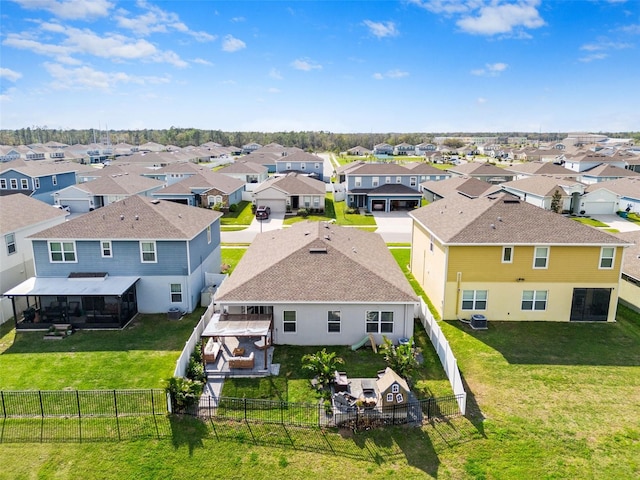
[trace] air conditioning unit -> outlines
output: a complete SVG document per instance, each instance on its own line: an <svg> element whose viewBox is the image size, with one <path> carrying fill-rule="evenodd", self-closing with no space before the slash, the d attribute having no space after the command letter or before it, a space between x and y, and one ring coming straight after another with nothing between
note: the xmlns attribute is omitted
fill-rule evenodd
<svg viewBox="0 0 640 480"><path fill-rule="evenodd" d="M484 315L478 314L474 314L476 315L472 315L470 323L471 327L476 330L484 329L488 329L487 323L487 319Z"/></svg>

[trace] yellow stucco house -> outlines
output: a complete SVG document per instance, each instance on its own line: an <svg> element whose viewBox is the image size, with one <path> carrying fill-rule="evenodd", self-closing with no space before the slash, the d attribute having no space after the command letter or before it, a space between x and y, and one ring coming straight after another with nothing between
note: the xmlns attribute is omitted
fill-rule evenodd
<svg viewBox="0 0 640 480"><path fill-rule="evenodd" d="M416 210L410 214L413 219L411 270L443 319L469 318L480 313L489 320L548 321L614 321L618 299L623 251L630 243L612 235L527 203L506 193L473 199L460 196L443 199Z"/></svg>

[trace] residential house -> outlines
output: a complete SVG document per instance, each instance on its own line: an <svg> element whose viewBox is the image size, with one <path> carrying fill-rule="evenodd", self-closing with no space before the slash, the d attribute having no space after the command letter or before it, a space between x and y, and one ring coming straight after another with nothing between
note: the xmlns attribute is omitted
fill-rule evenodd
<svg viewBox="0 0 640 480"><path fill-rule="evenodd" d="M619 301L628 307L640 313L640 230L631 232L617 233L616 236L623 240L634 244L626 248L621 270L622 271L619 292Z"/></svg>
<svg viewBox="0 0 640 480"><path fill-rule="evenodd" d="M408 338L413 335L414 311L418 300L413 290L382 239L378 234L322 222L300 222L286 229L266 232L257 236L229 278L222 283L215 294L215 304L232 319L234 315L261 314L272 316L274 328L274 343L296 345L351 345L371 333L379 344L385 335L396 343L401 338Z"/></svg>
<svg viewBox="0 0 640 480"><path fill-rule="evenodd" d="M317 179L324 181L329 180L324 177L324 160L320 157L316 155L301 151L289 154L276 159L276 174L286 174L290 172L297 172L302 174L311 176Z"/></svg>
<svg viewBox="0 0 640 480"><path fill-rule="evenodd" d="M640 215L640 178L631 178L625 177L614 180L588 185L586 189L585 199L589 202L607 203L606 213L614 213L618 211L629 211ZM593 210L593 205L586 204L585 209Z"/></svg>
<svg viewBox="0 0 640 480"><path fill-rule="evenodd" d="M502 188L499 186L493 185L479 179L465 176L457 176L448 179L437 181L428 181L420 184L423 197L430 203L445 198L461 196L468 198L476 198L496 193Z"/></svg>
<svg viewBox="0 0 640 480"><path fill-rule="evenodd" d="M418 178L418 182L420 183L428 181L439 181L451 178L451 176L448 172L434 167L428 163L424 162L412 162L403 164L404 167L414 173Z"/></svg>
<svg viewBox="0 0 640 480"><path fill-rule="evenodd" d="M0 164L0 195L22 193L49 204L53 204L53 193L76 183L76 171L79 167L76 163L64 162L43 162L25 161L20 159Z"/></svg>
<svg viewBox="0 0 640 480"><path fill-rule="evenodd" d="M371 150L366 148L359 145L358 146L347 149L347 154L353 156L367 156L371 155L372 151Z"/></svg>
<svg viewBox="0 0 640 480"><path fill-rule="evenodd" d="M393 146L387 143L379 143L374 146L373 151L373 155L380 156L389 156L393 155L394 150Z"/></svg>
<svg viewBox="0 0 640 480"><path fill-rule="evenodd" d="M240 161L236 161L218 170L218 173L241 180L245 183L245 191L252 191L256 185L261 183L268 178L268 169L266 166L242 160Z"/></svg>
<svg viewBox="0 0 640 480"><path fill-rule="evenodd" d="M377 211L408 210L420 205L422 196L419 190L419 179L421 175L416 171L398 164L390 163L372 163L356 162L336 172L345 187L345 192L348 205L359 208L364 208L370 211ZM438 171L438 175L447 176L444 172ZM430 170L425 175L436 174ZM418 169L429 167L426 165Z"/></svg>
<svg viewBox="0 0 640 480"><path fill-rule="evenodd" d="M141 152L161 152L166 151L166 147L163 145L156 142L147 142L138 146L138 151Z"/></svg>
<svg viewBox="0 0 640 480"><path fill-rule="evenodd" d="M605 163L584 171L582 171L578 178L584 183L589 184L613 180L626 177L629 178L640 178L640 173L624 168L606 163Z"/></svg>
<svg viewBox="0 0 640 480"><path fill-rule="evenodd" d="M85 213L136 195L149 197L164 186L164 182L134 174L130 175L126 172L102 176L94 180L70 186L53 193L54 204L68 206L71 213Z"/></svg>
<svg viewBox="0 0 640 480"><path fill-rule="evenodd" d="M20 297L26 298L35 311L25 317L17 316L19 328L41 328L54 323L69 323L78 328L122 327L138 313L191 312L200 302L206 273L218 273L220 269L220 213L207 209L202 209L138 196L134 196L31 235L36 275L6 292L5 295L15 300Z"/></svg>
<svg viewBox="0 0 640 480"><path fill-rule="evenodd" d="M525 202L550 211L557 191L560 195L560 199L558 207L560 213L564 212L577 214L585 208L581 208L582 196L585 193L586 185L570 178L545 175L536 175L509 182L506 182L500 185L504 191L516 196Z"/></svg>
<svg viewBox="0 0 640 480"><path fill-rule="evenodd" d="M246 155L251 153L261 148L263 146L257 143L253 142L249 143L242 146L242 154Z"/></svg>
<svg viewBox="0 0 640 480"><path fill-rule="evenodd" d="M263 166L267 168L268 173L276 173L276 168L277 160L283 156L282 153L270 152L254 152L250 154L243 157L242 158L243 161L248 162L255 163Z"/></svg>
<svg viewBox="0 0 640 480"><path fill-rule="evenodd" d="M612 165L624 169L626 165L625 159L613 159L606 155L593 153L592 151L587 153L579 154L572 156L566 155L564 158L564 167L570 170L581 173L592 169L600 165L605 164Z"/></svg>
<svg viewBox="0 0 640 480"><path fill-rule="evenodd" d="M14 147L1 145L0 148L0 162L9 162L20 158L20 152Z"/></svg>
<svg viewBox="0 0 640 480"><path fill-rule="evenodd" d="M193 206L202 206L210 208L216 205L226 210L230 205L239 204L242 200L242 195L245 185L243 181L215 172L208 170L203 170L195 175L191 175L162 189L158 190L153 193L154 198L168 200Z"/></svg>
<svg viewBox="0 0 640 480"><path fill-rule="evenodd" d="M252 193L254 205L270 207L272 213L284 213L288 211L295 212L301 208L324 211L324 203L326 192L326 187L323 181L293 172L283 176L271 177L262 183Z"/></svg>
<svg viewBox="0 0 640 480"><path fill-rule="evenodd" d="M415 155L424 156L425 156L429 153L434 152L437 150L437 146L432 143L424 142L415 146Z"/></svg>
<svg viewBox="0 0 640 480"><path fill-rule="evenodd" d="M4 292L14 287L23 281L34 275L33 255L30 241L26 237L39 231L65 222L68 212L55 208L48 204L22 194L16 194L2 197L0 201L0 234L3 239L3 244L0 248L0 292ZM1 296L0 301L0 325L13 316L11 300ZM26 301L16 304L17 310L21 312L28 307Z"/></svg>
<svg viewBox="0 0 640 480"><path fill-rule="evenodd" d="M498 184L510 181L514 178L514 174L508 170L496 166L489 163L481 162L469 162L462 164L453 166L447 170L453 176L466 176L476 178L492 184Z"/></svg>
<svg viewBox="0 0 640 480"><path fill-rule="evenodd" d="M404 142L401 143L394 146L393 153L395 155L411 156L415 155L416 148L414 145Z"/></svg>
<svg viewBox="0 0 640 480"><path fill-rule="evenodd" d="M526 161L528 162L514 164L504 168L515 175L514 181L529 177L539 175L551 175L557 177L576 178L576 172L567 169L560 165L551 162L539 161Z"/></svg>
<svg viewBox="0 0 640 480"><path fill-rule="evenodd" d="M411 271L430 299L440 316L446 320L483 315L489 320L538 321L614 321L618 297L623 251L629 244L610 234L574 221L566 217L537 207L505 193L471 200L461 196L446 198L410 213L414 220L412 238Z"/></svg>

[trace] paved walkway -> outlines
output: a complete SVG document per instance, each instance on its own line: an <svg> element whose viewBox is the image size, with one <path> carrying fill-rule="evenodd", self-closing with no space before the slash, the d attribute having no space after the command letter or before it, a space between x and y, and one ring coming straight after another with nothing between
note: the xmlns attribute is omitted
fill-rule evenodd
<svg viewBox="0 0 640 480"><path fill-rule="evenodd" d="M625 232L640 231L640 225L636 223L627 220L617 215L592 215L591 218L602 222L607 224L609 228L615 229L621 232Z"/></svg>
<svg viewBox="0 0 640 480"><path fill-rule="evenodd" d="M235 231L221 231L221 243L251 243L258 233L274 230L278 230L283 227L284 213L272 213L269 218L270 219L260 221L254 218L249 227L243 230Z"/></svg>
<svg viewBox="0 0 640 480"><path fill-rule="evenodd" d="M394 211L392 212L374 212L373 214L378 226L376 233L380 234L386 243L410 243L412 231L412 220L407 211Z"/></svg>

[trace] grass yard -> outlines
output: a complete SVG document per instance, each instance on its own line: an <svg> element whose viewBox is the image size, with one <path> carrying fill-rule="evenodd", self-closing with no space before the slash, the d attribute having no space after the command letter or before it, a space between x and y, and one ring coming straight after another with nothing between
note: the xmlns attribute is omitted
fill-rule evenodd
<svg viewBox="0 0 640 480"><path fill-rule="evenodd" d="M308 215L307 217L297 216L289 216L284 219L284 225L289 225L307 220L312 221L326 221L335 220L338 225L355 226L365 226L367 230L373 231L377 228L374 216L355 214L349 214L345 213L346 206L346 202L342 201L338 202L334 201L332 194L327 194L325 200L325 211L323 215Z"/></svg>
<svg viewBox="0 0 640 480"><path fill-rule="evenodd" d="M244 248L240 247L230 247L224 246L221 250L221 263L224 265L228 265L229 267L225 273L231 274L238 263L247 250L247 247Z"/></svg>
<svg viewBox="0 0 640 480"><path fill-rule="evenodd" d="M220 218L221 227L226 226L246 226L250 225L254 217L254 215L252 211L251 202L247 201L242 201L237 204L237 209L235 212L231 212L225 213L221 219Z"/></svg>
<svg viewBox="0 0 640 480"><path fill-rule="evenodd" d="M12 325L4 324L0 329L0 390L110 389L151 388L162 388L164 380L172 375L178 357L193 328L203 313L202 308L178 321L168 321L165 315L141 315L123 331L79 331L61 341L42 340L43 332L15 332Z"/></svg>
<svg viewBox="0 0 640 480"><path fill-rule="evenodd" d="M578 217L568 217L571 218L571 219L580 223L594 227L608 227L608 225L607 224L600 221L592 218Z"/></svg>
<svg viewBox="0 0 640 480"><path fill-rule="evenodd" d="M347 206L345 201L333 202L332 198L333 206L334 206L336 222L340 225L352 226L356 225L361 226L376 226L375 218L371 215L351 214L345 213Z"/></svg>

